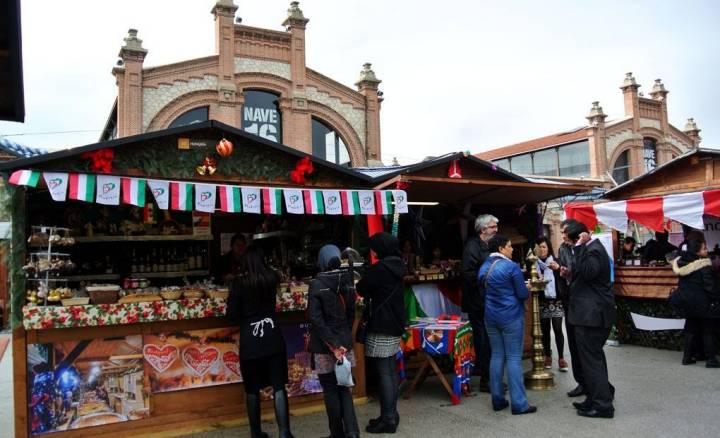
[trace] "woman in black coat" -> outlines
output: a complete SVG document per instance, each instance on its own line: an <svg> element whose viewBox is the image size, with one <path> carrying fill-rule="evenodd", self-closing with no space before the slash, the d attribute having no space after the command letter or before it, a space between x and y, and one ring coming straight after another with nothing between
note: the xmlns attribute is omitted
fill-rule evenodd
<svg viewBox="0 0 720 438"><path fill-rule="evenodd" d="M370 247L380 261L368 268L363 277L357 284L357 291L364 299L369 308L367 314L367 337L365 341L365 356L372 359L379 377L381 417L371 420L366 429L367 433L395 433L399 420L397 409L397 402L399 394L399 381L396 369L396 355L400 347L400 339L407 325L404 304L404 293L403 278L407 270L401 258L398 239L389 233L382 232L373 235L370 239Z"/></svg>
<svg viewBox="0 0 720 438"><path fill-rule="evenodd" d="M706 368L719 368L720 364L717 359L714 338L716 327L716 320L710 312L710 302L717 302L720 298L715 288L714 275L705 242L693 238L686 243L686 249L672 263L673 270L679 277L677 290L682 298L680 305L686 317L686 321L684 334L683 365L689 365L695 363L696 359L692 356L693 344L697 337L701 337L707 359Z"/></svg>
<svg viewBox="0 0 720 438"><path fill-rule="evenodd" d="M353 350L352 329L355 313L355 293L352 281L347 270L340 270L340 251L335 245L325 245L319 250L318 265L320 272L310 286L308 301L308 310L310 325L309 351L312 355L313 365L323 389L324 400L331 434L329 438L360 437L350 387L338 385L335 373L335 363L343 357L355 367L355 358Z"/></svg>
<svg viewBox="0 0 720 438"><path fill-rule="evenodd" d="M269 436L261 430L261 408L259 391L270 384L273 389L275 414L281 438L293 438L289 426L289 408L287 394L285 387L288 381L288 369L285 343L275 316L278 277L274 271L267 266L260 248L250 244L245 254L244 272L236 277L233 283L227 310L227 317L240 323L240 366L244 381L248 419L252 438L265 438Z"/></svg>

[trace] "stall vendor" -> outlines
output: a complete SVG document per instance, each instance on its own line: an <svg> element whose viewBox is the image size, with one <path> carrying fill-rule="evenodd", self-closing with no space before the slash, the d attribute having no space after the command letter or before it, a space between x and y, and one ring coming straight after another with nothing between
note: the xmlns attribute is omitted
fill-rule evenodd
<svg viewBox="0 0 720 438"><path fill-rule="evenodd" d="M644 248L642 258L644 263L659 262L666 262L666 255L678 249L668 241L669 236L667 232L659 232L655 231L655 238L647 242Z"/></svg>
<svg viewBox="0 0 720 438"><path fill-rule="evenodd" d="M218 265L218 269L215 275L216 280L220 281L224 284L231 284L234 277L239 273L243 272L245 261L244 257L247 246L247 241L244 235L238 233L233 235L230 242L231 249L221 257Z"/></svg>

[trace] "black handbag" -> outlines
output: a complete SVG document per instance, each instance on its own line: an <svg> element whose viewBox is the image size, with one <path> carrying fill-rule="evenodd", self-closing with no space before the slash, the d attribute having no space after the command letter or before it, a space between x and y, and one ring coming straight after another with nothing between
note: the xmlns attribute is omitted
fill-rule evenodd
<svg viewBox="0 0 720 438"><path fill-rule="evenodd" d="M357 328L355 336L355 341L358 343L363 344L366 342L369 317L370 300L366 300L368 301L364 309Z"/></svg>

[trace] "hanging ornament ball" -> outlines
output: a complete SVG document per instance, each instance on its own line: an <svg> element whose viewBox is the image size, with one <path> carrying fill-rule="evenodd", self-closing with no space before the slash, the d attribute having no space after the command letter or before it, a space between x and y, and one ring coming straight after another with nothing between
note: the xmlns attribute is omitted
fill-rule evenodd
<svg viewBox="0 0 720 438"><path fill-rule="evenodd" d="M221 156L224 157L230 156L233 152L233 143L228 140L224 138L217 143L216 148L217 153Z"/></svg>

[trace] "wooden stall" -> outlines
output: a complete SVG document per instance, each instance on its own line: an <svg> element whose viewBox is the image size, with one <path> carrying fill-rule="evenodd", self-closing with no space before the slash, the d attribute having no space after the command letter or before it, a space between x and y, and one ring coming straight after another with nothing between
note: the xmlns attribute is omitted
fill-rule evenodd
<svg viewBox="0 0 720 438"><path fill-rule="evenodd" d="M228 288L219 269L227 256L232 236L238 233L264 248L268 261L284 278L278 291L278 318L288 345L291 411L321 406L321 389L310 367L310 356L304 349L308 282L316 272L315 257L321 244L362 247L367 238L366 214L402 212L407 196L401 191L373 190L372 178L211 120L189 126L144 134L3 164L0 169L14 185L9 186L13 220L11 264L11 287L15 400L15 437L25 437L52 432L52 436L128 436L176 431L188 432L244 422L245 405L238 356L239 333L225 317ZM358 401L365 398L365 375L362 346L357 345L354 395Z"/></svg>
<svg viewBox="0 0 720 438"><path fill-rule="evenodd" d="M668 220L684 225L686 231L694 230L704 233L710 251L720 239L715 236L716 221L720 214L717 205L720 187L720 151L700 148L689 152L643 175L607 191L599 202L607 201L626 204L626 208L613 208L608 210L623 212L628 217L623 221L604 224L615 228L615 254L621 254L621 245L618 238L620 232L626 233L627 229L619 230L628 219L651 229L659 223L664 227L668 225ZM635 328L630 313L661 318L678 318L667 302L670 292L677 284L677 278L669 265L649 266L638 259L628 263L619 256L616 259L614 288L619 315L617 329L620 342L661 348L680 349L682 342L682 332L677 330L644 331ZM592 205L579 205L565 210L575 212L568 214L590 224L602 221L602 216L597 214ZM681 240L682 236L679 232L676 240ZM713 258L717 258L720 254L713 253ZM677 224L676 229L683 229Z"/></svg>

